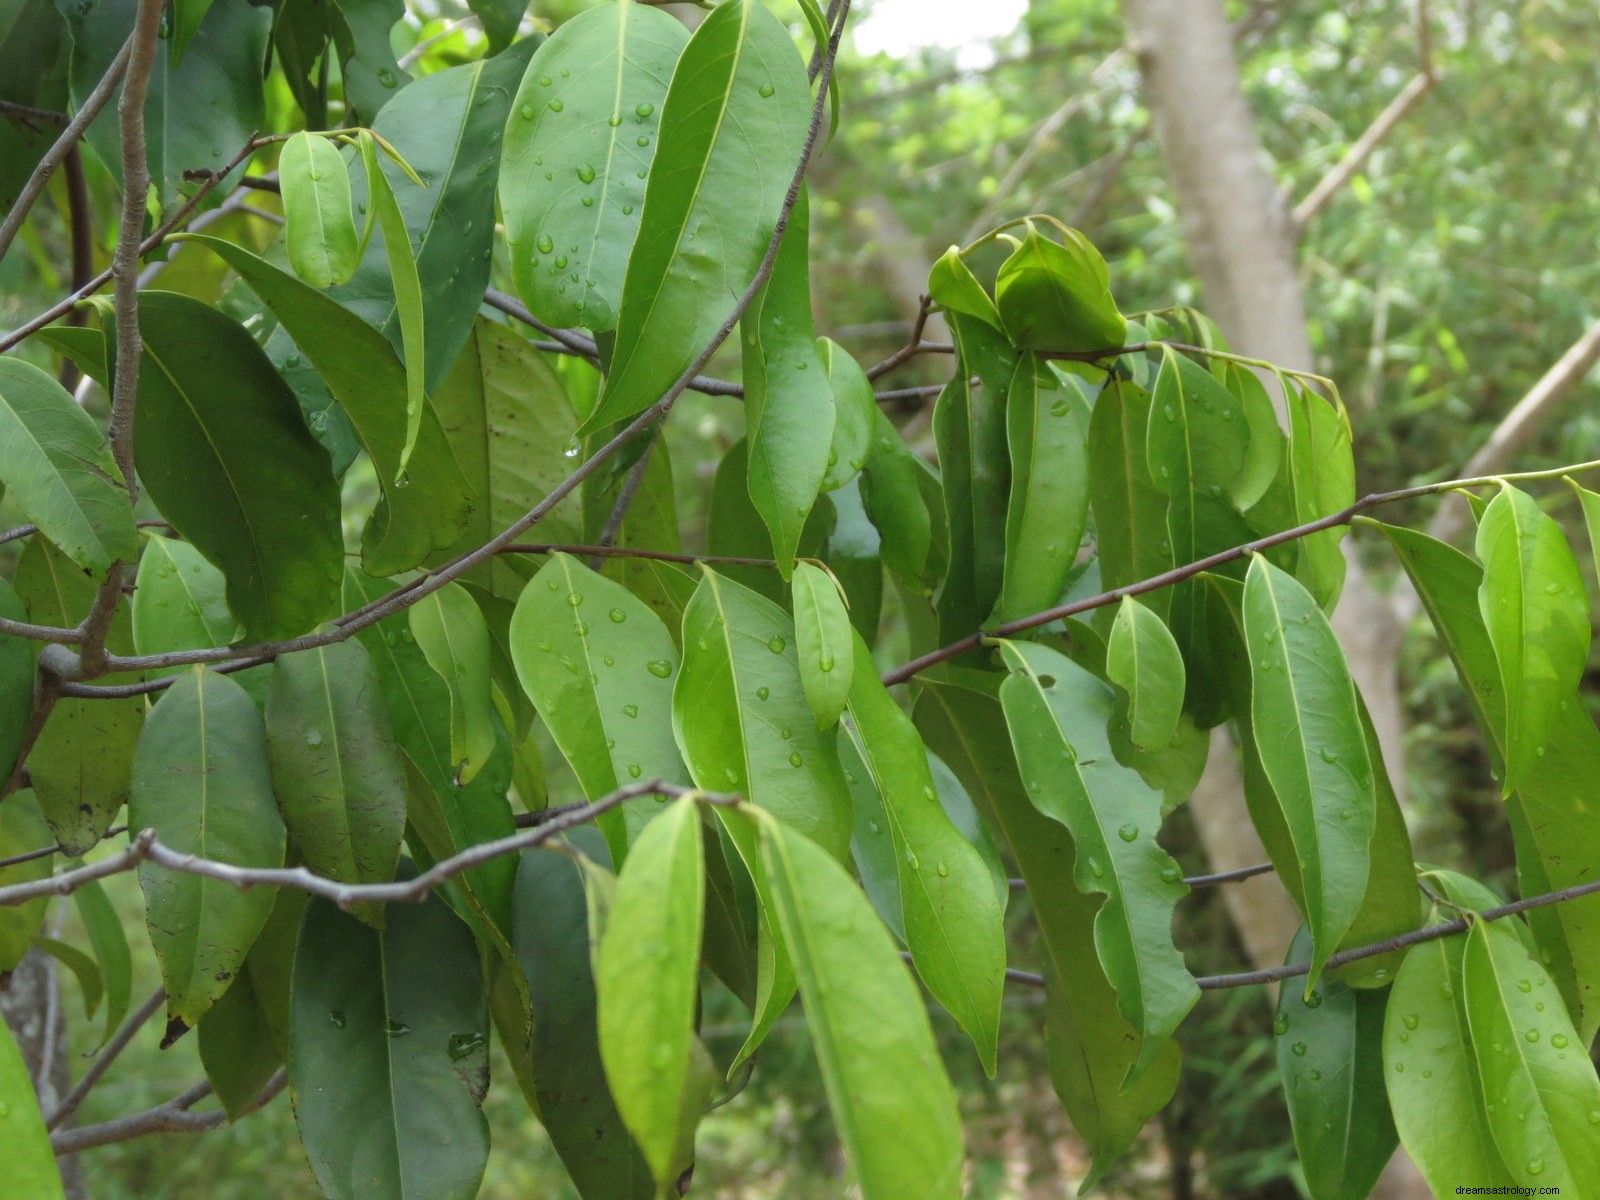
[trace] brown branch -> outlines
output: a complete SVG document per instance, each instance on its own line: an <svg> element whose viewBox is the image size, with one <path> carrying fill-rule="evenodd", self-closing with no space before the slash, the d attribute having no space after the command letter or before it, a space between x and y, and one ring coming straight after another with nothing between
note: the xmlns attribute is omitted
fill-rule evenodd
<svg viewBox="0 0 1600 1200"><path fill-rule="evenodd" d="M604 550L613 548L628 512L642 487L653 451L663 435L659 429L646 446L625 478L616 501L601 532L597 552L592 554L588 566L593 570L599 569Z"/></svg>
<svg viewBox="0 0 1600 1200"><path fill-rule="evenodd" d="M58 845L51 845L0 859L0 869L22 864L53 856L61 851ZM128 831L128 826L121 825L108 828L100 840L106 840Z"/></svg>
<svg viewBox="0 0 1600 1200"><path fill-rule="evenodd" d="M887 358L867 369L865 373L869 381L875 381L920 353L939 352L953 352L953 345L947 351L939 348L947 344L924 342L922 337L933 305L932 297L925 294L919 297L918 313L912 324L910 335L905 346Z"/></svg>
<svg viewBox="0 0 1600 1200"><path fill-rule="evenodd" d="M70 241L71 282L73 290L83 287L93 275L93 231L92 212L80 147L74 143L64 159L64 173ZM71 359L63 358L59 379L62 387L70 392L75 389L81 377L78 367ZM81 326L87 323L87 313L75 309L67 318L68 326Z"/></svg>
<svg viewBox="0 0 1600 1200"><path fill-rule="evenodd" d="M141 1006L128 1016L101 1050L79 1081L63 1099L46 1120L46 1129L54 1130L74 1114L82 1101L98 1082L137 1033L163 1005L166 999L166 990L159 988Z"/></svg>
<svg viewBox="0 0 1600 1200"><path fill-rule="evenodd" d="M228 1114L220 1109L199 1113L190 1112L192 1106L213 1093L210 1082L200 1082L163 1104L150 1109L96 1125L56 1132L51 1139L52 1148L58 1157L101 1146L130 1140L153 1133L170 1132L197 1133L221 1128L229 1122ZM287 1084L286 1072L280 1068L268 1082L247 1112L257 1111L277 1096Z"/></svg>
<svg viewBox="0 0 1600 1200"><path fill-rule="evenodd" d="M1192 889L1204 888L1244 880L1274 871L1274 866L1270 863L1263 863L1221 873L1192 876L1183 878L1182 882ZM1009 878L1008 884L1011 891L1027 891L1027 882L1023 878Z"/></svg>
<svg viewBox="0 0 1600 1200"><path fill-rule="evenodd" d="M1362 167L1371 155L1410 110L1437 83L1438 75L1427 68L1414 76L1390 102L1359 137L1346 154L1291 211L1290 220L1294 231L1301 231Z"/></svg>

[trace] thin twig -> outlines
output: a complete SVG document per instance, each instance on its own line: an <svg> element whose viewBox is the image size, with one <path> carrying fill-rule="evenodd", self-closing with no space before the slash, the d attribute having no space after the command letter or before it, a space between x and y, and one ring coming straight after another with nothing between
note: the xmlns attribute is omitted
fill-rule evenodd
<svg viewBox="0 0 1600 1200"><path fill-rule="evenodd" d="M1436 84L1438 76L1432 70L1424 70L1414 76L1360 136L1347 153L1317 184L1307 196L1293 208L1290 217L1292 229L1301 231L1349 181L1407 113Z"/></svg>
<svg viewBox="0 0 1600 1200"><path fill-rule="evenodd" d="M1225 872L1186 877L1181 881L1192 889L1199 889L1247 879L1271 872L1276 868L1270 863L1263 863ZM1010 878L1007 883L1012 891L1027 891L1027 881L1021 878Z"/></svg>
<svg viewBox="0 0 1600 1200"><path fill-rule="evenodd" d="M628 512L642 487L653 451L663 435L658 428L625 478L617 498L599 538L600 553L592 554L588 564L591 570L598 570L603 556L603 550L613 548Z"/></svg>
<svg viewBox="0 0 1600 1200"><path fill-rule="evenodd" d="M82 1101L98 1082L137 1033L163 1005L166 999L166 990L159 988L143 1004L126 1018L101 1050L84 1074L46 1119L46 1129L54 1130L74 1114Z"/></svg>
<svg viewBox="0 0 1600 1200"><path fill-rule="evenodd" d="M22 864L55 855L61 851L58 845L51 845L4 858L0 858L0 869ZM105 840L127 831L127 825L120 825L107 829L100 840Z"/></svg>
<svg viewBox="0 0 1600 1200"><path fill-rule="evenodd" d="M163 1104L147 1110L95 1125L60 1131L51 1136L52 1149L58 1157L101 1146L130 1140L153 1133L170 1132L198 1133L220 1128L229 1122L228 1114L220 1109L197 1113L189 1111L195 1104L213 1093L210 1082L200 1082ZM271 1078L247 1111L253 1112L263 1107L278 1095L287 1084L287 1073L280 1068Z"/></svg>
<svg viewBox="0 0 1600 1200"><path fill-rule="evenodd" d="M865 372L869 381L874 381L893 370L916 355L935 351L934 347L945 345L940 343L925 343L922 338L933 304L931 296L925 294L919 297L919 307L906 345L887 358L874 365ZM953 345L948 350L953 353Z"/></svg>

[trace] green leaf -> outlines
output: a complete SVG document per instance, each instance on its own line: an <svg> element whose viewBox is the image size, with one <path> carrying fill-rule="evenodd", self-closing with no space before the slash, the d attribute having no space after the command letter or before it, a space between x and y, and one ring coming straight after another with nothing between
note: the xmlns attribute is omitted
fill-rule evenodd
<svg viewBox="0 0 1600 1200"><path fill-rule="evenodd" d="M226 677L197 667L163 692L144 726L135 759L128 820L134 829L154 828L163 843L180 854L192 854L246 867L280 867L284 863L285 831L273 796L262 718L243 690ZM151 940L161 964L170 1019L191 1028L230 983L272 910L274 896L269 888L242 892L222 881L142 863L139 870Z"/></svg>
<svg viewBox="0 0 1600 1200"><path fill-rule="evenodd" d="M833 491L849 483L865 465L870 452L879 412L871 383L855 358L827 337L819 337L814 346L828 380L833 399L835 414L830 451L822 485L824 490Z"/></svg>
<svg viewBox="0 0 1600 1200"><path fill-rule="evenodd" d="M853 651L850 621L837 583L829 573L807 562L797 564L792 583L797 656L804 692L820 730L833 727L850 694L857 657ZM875 673L868 656L868 669Z"/></svg>
<svg viewBox="0 0 1600 1200"><path fill-rule="evenodd" d="M298 276L312 287L325 288L347 281L360 263L360 248L351 200L350 181L344 158L329 139L303 131L292 136L284 145L279 160L279 176L285 222L284 235L291 265Z"/></svg>
<svg viewBox="0 0 1600 1200"><path fill-rule="evenodd" d="M761 825L761 854L806 1005L807 1017L833 1114L864 1200L897 1200L902 1197L955 1198L961 1194L963 1139L955 1093L941 1065L921 997L889 937L854 882L829 852L776 820Z"/></svg>
<svg viewBox="0 0 1600 1200"><path fill-rule="evenodd" d="M104 984L98 964L92 956L72 944L37 933L31 943L34 948L50 956L69 969L77 980L83 996L85 1016L92 1019L104 994Z"/></svg>
<svg viewBox="0 0 1600 1200"><path fill-rule="evenodd" d="M1177 644L1162 619L1134 597L1122 598L1107 641L1106 671L1109 681L1127 693L1129 699L1128 718L1132 743L1139 750L1158 750L1169 745L1177 732L1185 688L1184 664Z"/></svg>
<svg viewBox="0 0 1600 1200"><path fill-rule="evenodd" d="M679 655L666 629L650 608L620 585L591 571L569 555L553 555L520 595L510 626L511 653L520 682L576 775L587 799L597 799L621 787L652 778L688 782L672 733L672 681L678 671ZM615 860L621 862L632 839L659 807L653 798L643 798L625 806L620 817L600 820Z"/></svg>
<svg viewBox="0 0 1600 1200"><path fill-rule="evenodd" d="M1587 597L1578 564L1558 524L1542 512L1532 497L1504 483L1478 526L1476 549L1485 571L1478 595L1479 606L1500 670L1505 706L1505 771L1501 782L1504 795L1516 789L1535 767L1563 706L1581 679L1591 637Z"/></svg>
<svg viewBox="0 0 1600 1200"><path fill-rule="evenodd" d="M671 1185L693 1156L692 1133L687 1148L680 1143L680 1126L697 1120L690 1056L698 1003L698 980L705 884L702 840L697 802L690 795L675 802L642 832L621 873L595 964L600 1052L616 1104L660 1184Z"/></svg>
<svg viewBox="0 0 1600 1200"><path fill-rule="evenodd" d="M131 954L123 925L103 887L97 880L87 880L72 895L100 971L104 986L106 1002L105 1037L109 1038L120 1025L128 1010L131 998L132 976Z"/></svg>
<svg viewBox="0 0 1600 1200"><path fill-rule="evenodd" d="M247 966L201 1018L197 1030L198 1049L205 1074L230 1120L237 1120L250 1111L261 1092L283 1062L282 1050L275 1045Z"/></svg>
<svg viewBox="0 0 1600 1200"><path fill-rule="evenodd" d="M525 1028L512 1028L501 1000L506 989L496 987L496 1022L517 1080L583 1200L652 1200L657 1195L651 1174L618 1115L604 1073L598 1046L588 907L583 879L574 855L552 848L525 853L517 866L514 933L518 970L526 979L532 1002L531 1041ZM583 845L586 831L578 830L573 841Z"/></svg>
<svg viewBox="0 0 1600 1200"><path fill-rule="evenodd" d="M88 415L55 380L31 364L9 357L0 359L0 481L30 521L82 568L102 576L113 561L132 562L139 550L128 495L103 435Z"/></svg>
<svg viewBox="0 0 1600 1200"><path fill-rule="evenodd" d="M527 9L527 0L468 0L468 7L477 17L488 39L491 55L498 54L513 41Z"/></svg>
<svg viewBox="0 0 1600 1200"><path fill-rule="evenodd" d="M1600 495L1583 488L1568 476L1565 480L1577 495L1584 518L1586 528L1589 535L1591 550L1597 571L1600 572Z"/></svg>
<svg viewBox="0 0 1600 1200"><path fill-rule="evenodd" d="M1132 383L1113 376L1096 399L1090 424L1088 444L1090 486L1102 583L1107 588L1121 587L1154 576L1178 564L1166 524L1167 501L1152 478L1146 453L1152 401L1148 392ZM1171 596L1167 590L1149 594L1147 601L1152 610L1164 617L1171 608Z"/></svg>
<svg viewBox="0 0 1600 1200"><path fill-rule="evenodd" d="M186 49L211 6L213 0L174 0L171 34L171 58L174 65L180 62Z"/></svg>
<svg viewBox="0 0 1600 1200"><path fill-rule="evenodd" d="M1382 1099L1384 1086L1385 994L1354 989L1329 981L1307 998L1294 987L1281 988L1275 1022L1277 1061L1301 1165L1311 1200L1365 1200L1397 1145L1397 1135L1388 1104ZM1312 949L1304 927L1289 952L1289 962L1303 962Z"/></svg>
<svg viewBox="0 0 1600 1200"><path fill-rule="evenodd" d="M882 555L885 566L911 579L920 576L926 568L932 545L932 520L919 483L920 465L889 418L879 410L875 412L871 445L862 469L861 501L869 518L882 537Z"/></svg>
<svg viewBox="0 0 1600 1200"><path fill-rule="evenodd" d="M50 835L31 789L22 789L10 795L0 807L0 859L37 850L50 844ZM20 964L42 924L49 901L48 897L39 897L17 905L0 907L0 975L8 974ZM0 887L41 880L49 877L54 869L48 856L0 868Z"/></svg>
<svg viewBox="0 0 1600 1200"><path fill-rule="evenodd" d="M1060 602L1077 555L1089 514L1089 486L1086 440L1091 411L1083 384L1076 376L1057 374L1047 362L1030 353L1019 359L1007 404L1007 434L1011 467L1010 498L1006 514L1002 591L993 618L1004 622L1041 611Z"/></svg>
<svg viewBox="0 0 1600 1200"><path fill-rule="evenodd" d="M414 80L397 62L390 37L393 26L405 16L404 0L337 0L336 10L328 16L329 29L338 52L348 119L370 125L396 94L396 88L406 89Z"/></svg>
<svg viewBox="0 0 1600 1200"><path fill-rule="evenodd" d="M1014 345L1023 350L1080 352L1121 347L1127 326L1111 294L1105 261L1091 242L1074 228L1058 227L1065 244L1044 237L1029 219L1026 234L1000 268L995 287L997 305L1007 333Z"/></svg>
<svg viewBox="0 0 1600 1200"><path fill-rule="evenodd" d="M708 343L760 268L789 186L788 164L797 163L808 127L810 92L801 58L781 21L755 0L735 0L714 10L693 34L680 59L662 108L657 160L647 182L639 231L626 273L611 364L596 408L585 423L585 433L637 414L659 400Z"/></svg>
<svg viewBox="0 0 1600 1200"><path fill-rule="evenodd" d="M64 1195L55 1157L29 1071L6 1022L0 1020L0 1105L11 1118L7 1123L7 1186L25 1200L56 1200Z"/></svg>
<svg viewBox="0 0 1600 1200"><path fill-rule="evenodd" d="M854 733L888 830L906 942L923 983L974 1041L986 1072L994 1076L1006 955L1002 903L982 856L941 807L922 738L877 677L870 652L859 635L854 637L855 676L849 697Z"/></svg>
<svg viewBox="0 0 1600 1200"><path fill-rule="evenodd" d="M1239 363L1217 358L1211 366L1212 375L1236 397L1245 419L1249 434L1244 466L1230 487L1231 498L1240 511L1245 511L1260 500L1277 478L1284 464L1286 440L1280 428L1271 397L1253 369Z"/></svg>
<svg viewBox="0 0 1600 1200"><path fill-rule="evenodd" d="M151 535L140 558L136 588L131 605L133 641L138 654L144 655L203 647L224 647L236 642L243 631L227 604L224 577L189 542ZM149 672L152 677L182 674L187 668L173 667ZM253 671L235 674L236 683L255 676Z"/></svg>
<svg viewBox="0 0 1600 1200"><path fill-rule="evenodd" d="M460 585L451 583L435 590L407 609L410 631L430 665L448 685L450 693L450 752L455 775L461 784L469 784L495 750L497 717L491 700L491 671L489 634L481 613L469 594Z"/></svg>
<svg viewBox="0 0 1600 1200"><path fill-rule="evenodd" d="M518 293L533 312L555 324L585 326L599 333L616 328L629 256L637 236L668 83L688 37L683 24L655 7L627 2L596 6L559 25L533 56L510 108L499 187L512 273Z"/></svg>
<svg viewBox="0 0 1600 1200"><path fill-rule="evenodd" d="M1284 468L1252 513L1252 518L1275 505L1274 494L1282 485L1281 514L1274 509L1267 522L1255 522L1262 533L1311 522L1347 507L1355 498L1355 482L1349 419L1341 404L1315 394L1294 378L1280 375L1291 425ZM1347 529L1341 525L1295 540L1290 557L1293 573L1315 595L1325 611L1331 610L1340 592L1346 569L1341 543ZM1244 412L1254 433L1258 420L1251 417L1251 408L1247 400ZM1248 465L1236 488L1250 473Z"/></svg>
<svg viewBox="0 0 1600 1200"><path fill-rule="evenodd" d="M852 827L850 801L836 749L837 730L819 731L806 699L795 647L795 629L790 617L770 601L704 567L703 576L684 616L684 659L673 692L673 730L695 783L706 790L736 792L844 860L847 854Z"/></svg>
<svg viewBox="0 0 1600 1200"><path fill-rule="evenodd" d="M441 898L433 897L418 905L394 905L382 934L342 913L329 902L314 898L307 907L295 959L288 1060L296 1120L312 1169L329 1200L387 1200L413 1196L468 1200L477 1194L489 1150L488 1127L480 1108L488 1083L486 988L474 938Z"/></svg>
<svg viewBox="0 0 1600 1200"><path fill-rule="evenodd" d="M140 304L143 351L135 426L140 481L166 517L228 580L228 604L252 642L301 635L335 610L342 560L338 489L326 452L309 434L297 400L245 329L210 306L176 293L144 292Z"/></svg>
<svg viewBox="0 0 1600 1200"><path fill-rule="evenodd" d="M1389 994L1383 1031L1383 1061L1389 1104L1402 1143L1435 1194L1450 1195L1460 1179L1475 1180L1474 1186L1495 1187L1514 1183L1495 1147L1478 1072L1477 1055L1467 1023L1461 966L1466 938L1450 936L1413 947L1400 968ZM1449 919L1454 913L1434 907L1429 924Z"/></svg>
<svg viewBox="0 0 1600 1200"><path fill-rule="evenodd" d="M998 330L1002 328L1001 316L993 301L967 265L958 247L951 246L934 264L930 271L928 283L928 292L931 299L946 310L976 318Z"/></svg>
<svg viewBox="0 0 1600 1200"><path fill-rule="evenodd" d="M0 634L0 780L10 780L21 753L27 722L32 709L35 673L35 651L33 642L20 638ZM9 582L0 578L0 618L15 621L26 621L28 615L26 607Z"/></svg>
<svg viewBox="0 0 1600 1200"><path fill-rule="evenodd" d="M1188 893L1177 864L1154 840L1161 818L1160 795L1115 758L1107 735L1114 699L1111 689L1062 655L1043 646L1005 640L1000 646L1011 673L999 691L1021 775L1035 807L1068 829L1079 854L1074 879L1079 891L1107 896L1095 919L1094 940L1099 959L1118 998L1119 1009L1138 1031L1144 1044L1124 1083L1134 1083L1157 1061L1160 1050L1199 998L1199 990L1170 937L1175 903Z"/></svg>
<svg viewBox="0 0 1600 1200"><path fill-rule="evenodd" d="M1462 990L1479 1073L1495 1145L1515 1182L1525 1187L1561 1187L1563 1193L1592 1198L1600 1193L1600 1138L1595 1137L1592 1115L1600 1110L1600 1080L1562 1004L1544 1004L1542 998L1557 999L1557 991L1545 969L1511 929L1475 920L1467 934L1462 966Z"/></svg>
<svg viewBox="0 0 1600 1200"><path fill-rule="evenodd" d="M276 660L266 701L266 737L273 786L287 830L313 873L348 883L378 883L392 880L405 825L406 787L404 766L378 676L361 642L350 640L285 655ZM381 929L382 909L366 904L355 915Z"/></svg>
<svg viewBox="0 0 1600 1200"><path fill-rule="evenodd" d="M788 579L801 534L826 477L836 417L832 386L818 353L812 323L808 255L809 220L806 197L802 190L783 237L773 271L740 320L748 451L748 485L752 501L769 529L780 575Z"/></svg>
<svg viewBox="0 0 1600 1200"><path fill-rule="evenodd" d="M136 743L145 715L145 699L141 696L118 698L60 697L27 757L28 770L44 817L64 854L83 855L98 843L127 798ZM45 538L33 537L22 553L13 582L32 622L63 627L74 627L90 612L98 587ZM127 606L118 606L107 635L107 648L124 655L133 649ZM136 676L105 676L105 684L134 683Z"/></svg>
<svg viewBox="0 0 1600 1200"><path fill-rule="evenodd" d="M375 467L382 496L363 534L363 564L368 573L379 577L415 567L433 551L453 546L462 532L474 505L473 494L454 458L431 408L424 411L417 444L408 465L406 487L396 483L405 438L406 384L404 368L384 337L340 304L232 243L200 235L194 238L233 267L276 316L321 375L344 410Z"/></svg>

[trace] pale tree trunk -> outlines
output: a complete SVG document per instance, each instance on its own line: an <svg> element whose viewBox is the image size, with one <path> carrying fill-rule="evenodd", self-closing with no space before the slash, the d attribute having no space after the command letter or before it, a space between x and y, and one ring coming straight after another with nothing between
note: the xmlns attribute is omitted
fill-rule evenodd
<svg viewBox="0 0 1600 1200"><path fill-rule="evenodd" d="M1201 284L1204 306L1237 350L1290 368L1313 368L1296 260L1292 219L1268 167L1241 84L1230 27L1221 0L1123 0L1131 48L1140 66L1147 100L1177 198L1188 256ZM1352 555L1350 568L1335 621L1356 681L1370 707L1392 780L1403 790L1403 717L1394 662L1402 631L1391 604L1370 585ZM1264 852L1250 825L1234 755L1225 741L1214 745L1209 768L1192 801L1197 825L1216 870L1261 860ZM1249 952L1261 966L1280 961L1299 918L1280 886L1268 884L1253 890L1232 885L1228 890L1229 907ZM1427 1189L1404 1153L1398 1153L1374 1194L1392 1197L1427 1196Z"/></svg>

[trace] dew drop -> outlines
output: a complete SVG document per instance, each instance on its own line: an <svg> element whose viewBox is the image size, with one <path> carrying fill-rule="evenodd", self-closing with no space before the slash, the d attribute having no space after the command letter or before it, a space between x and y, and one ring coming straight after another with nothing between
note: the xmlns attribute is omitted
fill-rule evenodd
<svg viewBox="0 0 1600 1200"><path fill-rule="evenodd" d="M1092 875L1097 878L1103 877L1105 871L1104 867L1097 858L1090 856L1086 861Z"/></svg>
<svg viewBox="0 0 1600 1200"><path fill-rule="evenodd" d="M1287 1031L1289 1027L1289 1019L1287 1014L1279 1012L1275 1017L1273 1027L1273 1031L1276 1036L1283 1036Z"/></svg>
<svg viewBox="0 0 1600 1200"><path fill-rule="evenodd" d="M622 122L622 119L620 115L614 115L608 119L608 125L614 128L620 126Z"/></svg>
<svg viewBox="0 0 1600 1200"><path fill-rule="evenodd" d="M1128 823L1121 826L1118 831L1118 836L1125 842L1131 843L1136 840L1139 834L1139 829L1136 823Z"/></svg>
<svg viewBox="0 0 1600 1200"><path fill-rule="evenodd" d="M636 779L640 777L642 773L642 768L640 764L634 763L628 765L627 770L630 777Z"/></svg>
<svg viewBox="0 0 1600 1200"><path fill-rule="evenodd" d="M802 755L797 751L793 751L789 756L788 760L792 767L800 767L803 763Z"/></svg>
<svg viewBox="0 0 1600 1200"><path fill-rule="evenodd" d="M335 1028L343 1029L346 1024L346 1018L344 1012L340 1010L331 1010L328 1015L330 1022Z"/></svg>
<svg viewBox="0 0 1600 1200"><path fill-rule="evenodd" d="M385 1019L384 1030L387 1037L394 1038L403 1037L411 1032L411 1027L390 1017Z"/></svg>
<svg viewBox="0 0 1600 1200"><path fill-rule="evenodd" d="M593 207L594 203L594 198L591 196L585 196L580 199L583 207ZM573 276L573 281L577 282L577 277Z"/></svg>
<svg viewBox="0 0 1600 1200"><path fill-rule="evenodd" d="M757 688L757 698L763 701L768 700L770 693L770 689L766 686L762 686Z"/></svg>
<svg viewBox="0 0 1600 1200"><path fill-rule="evenodd" d="M830 654L825 652L819 655L819 668L825 673L830 672L834 669L835 663L834 657Z"/></svg>
<svg viewBox="0 0 1600 1200"><path fill-rule="evenodd" d="M1569 1041L1565 1034L1557 1033L1552 1035L1551 1041L1551 1045L1557 1049L1565 1049Z"/></svg>
<svg viewBox="0 0 1600 1200"><path fill-rule="evenodd" d="M460 1061L472 1055L484 1047L484 1038L482 1034L474 1032L453 1034L449 1037L447 1044L447 1054L454 1061Z"/></svg>
<svg viewBox="0 0 1600 1200"><path fill-rule="evenodd" d="M771 84L763 84L758 89L760 96L764 98L771 98L775 93L775 87Z"/></svg>
<svg viewBox="0 0 1600 1200"><path fill-rule="evenodd" d="M398 80L395 72L387 68L382 68L376 73L378 81L385 89L393 89L397 84Z"/></svg>
<svg viewBox="0 0 1600 1200"><path fill-rule="evenodd" d="M523 119L531 121L535 118L536 111L533 105L529 104L525 104L520 107L519 112Z"/></svg>
<svg viewBox="0 0 1600 1200"><path fill-rule="evenodd" d="M550 111L559 112L564 109L564 103L559 99L554 99L549 102Z"/></svg>
<svg viewBox="0 0 1600 1200"><path fill-rule="evenodd" d="M569 260L565 255L559 255L554 260L554 266L557 271L563 270L567 267Z"/></svg>
<svg viewBox="0 0 1600 1200"><path fill-rule="evenodd" d="M650 143L650 139L645 136L639 136L636 140L636 145L642 148L648 147Z"/></svg>
<svg viewBox="0 0 1600 1200"><path fill-rule="evenodd" d="M323 740L323 735L319 730L311 729L305 735L305 744L312 747L319 746Z"/></svg>
<svg viewBox="0 0 1600 1200"><path fill-rule="evenodd" d="M1163 881L1170 884L1177 883L1182 880L1182 873L1178 866L1170 864L1162 868L1160 876Z"/></svg>
<svg viewBox="0 0 1600 1200"><path fill-rule="evenodd" d="M766 643L768 649L773 653L777 654L782 652L786 645L785 639L780 635L773 635Z"/></svg>
<svg viewBox="0 0 1600 1200"><path fill-rule="evenodd" d="M1419 1016L1416 1014L1407 1014L1402 1017L1402 1021L1406 1029L1415 1031L1418 1027L1419 1023Z"/></svg>
<svg viewBox="0 0 1600 1200"><path fill-rule="evenodd" d="M631 719L636 719L639 711L636 704L629 703L624 705L622 709L623 714Z"/></svg>
<svg viewBox="0 0 1600 1200"><path fill-rule="evenodd" d="M541 234L536 242L536 248L542 254L548 254L552 252L554 248L554 244L552 238L547 234Z"/></svg>
<svg viewBox="0 0 1600 1200"><path fill-rule="evenodd" d="M1536 1158L1529 1161L1526 1165L1526 1170L1529 1175L1538 1175L1543 1173L1545 1169L1545 1165L1544 1160Z"/></svg>
<svg viewBox="0 0 1600 1200"><path fill-rule="evenodd" d="M576 174L580 181L585 184L589 184L593 182L596 176L596 172L594 167L588 163L584 163L576 168Z"/></svg>
<svg viewBox="0 0 1600 1200"><path fill-rule="evenodd" d="M664 660L650 660L647 664L647 670L653 675L659 678L666 678L670 676L672 669L670 664Z"/></svg>
<svg viewBox="0 0 1600 1200"><path fill-rule="evenodd" d="M1526 979L1522 979L1517 981L1516 985L1518 990L1523 993L1529 993L1532 989L1532 984L1530 980Z"/></svg>
<svg viewBox="0 0 1600 1200"><path fill-rule="evenodd" d="M582 605L583 601L583 597L581 593L573 591L566 598L567 604L572 607L578 607Z"/></svg>
<svg viewBox="0 0 1600 1200"><path fill-rule="evenodd" d="M1313 990L1304 997L1303 1004L1309 1009L1315 1009L1321 1006L1324 998L1320 991Z"/></svg>
<svg viewBox="0 0 1600 1200"><path fill-rule="evenodd" d="M1294 1055L1298 1057L1304 1057L1307 1052L1307 1044L1301 1041L1297 1041L1291 1046L1291 1050Z"/></svg>
<svg viewBox="0 0 1600 1200"><path fill-rule="evenodd" d="M1525 1040L1530 1043L1537 1043L1540 1039L1540 1032L1536 1029L1528 1029L1525 1033Z"/></svg>

